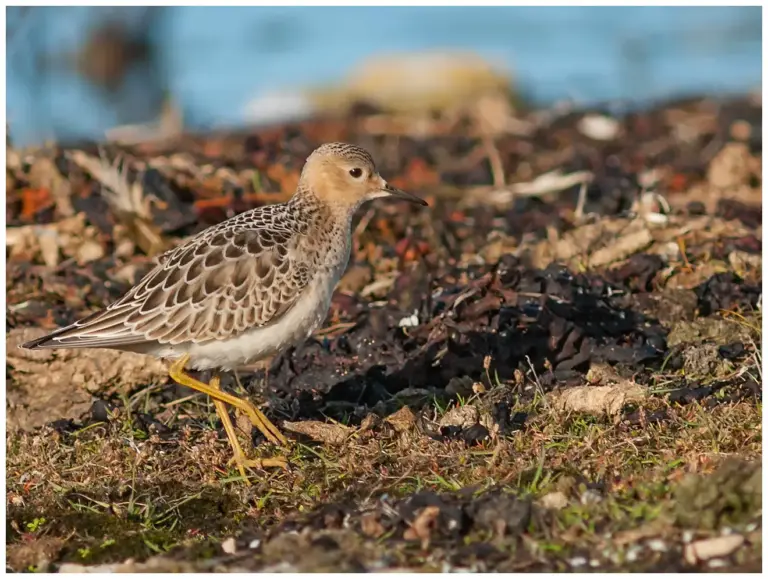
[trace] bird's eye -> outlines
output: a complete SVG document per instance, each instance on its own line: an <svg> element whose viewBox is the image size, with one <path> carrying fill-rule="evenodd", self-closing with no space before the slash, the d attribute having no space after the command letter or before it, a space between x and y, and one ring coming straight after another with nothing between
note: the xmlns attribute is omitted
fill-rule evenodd
<svg viewBox="0 0 768 579"><path fill-rule="evenodd" d="M359 178L361 177L363 173L362 169L358 168L354 168L349 170L350 175L354 178Z"/></svg>

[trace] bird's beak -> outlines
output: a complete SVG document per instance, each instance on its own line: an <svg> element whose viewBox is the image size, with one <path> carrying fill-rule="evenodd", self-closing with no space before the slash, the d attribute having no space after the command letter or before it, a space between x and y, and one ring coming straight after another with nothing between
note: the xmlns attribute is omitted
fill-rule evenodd
<svg viewBox="0 0 768 579"><path fill-rule="evenodd" d="M428 203L422 199L414 195L401 190L394 187L385 182L384 181L382 188L382 192L386 193L388 196L418 204L424 206L428 206Z"/></svg>

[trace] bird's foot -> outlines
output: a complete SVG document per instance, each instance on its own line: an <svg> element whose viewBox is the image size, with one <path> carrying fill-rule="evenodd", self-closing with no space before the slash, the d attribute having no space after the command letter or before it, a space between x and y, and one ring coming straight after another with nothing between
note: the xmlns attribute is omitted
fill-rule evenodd
<svg viewBox="0 0 768 579"><path fill-rule="evenodd" d="M228 461L228 465L235 464L242 477L246 484L250 486L251 484L245 472L245 468L254 469L278 468L287 469L289 463L285 458L279 457L260 459L247 459L243 453L237 453Z"/></svg>

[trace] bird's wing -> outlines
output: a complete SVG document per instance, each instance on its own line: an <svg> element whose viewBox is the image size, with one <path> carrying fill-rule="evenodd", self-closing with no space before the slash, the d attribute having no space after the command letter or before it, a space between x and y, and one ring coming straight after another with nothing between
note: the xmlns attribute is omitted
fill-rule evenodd
<svg viewBox="0 0 768 579"><path fill-rule="evenodd" d="M87 347L117 348L151 342L165 344L176 344L189 341L194 343L227 339L248 329L274 323L294 305L310 282L311 270L294 250L297 236L286 227L261 222L257 228L247 224L215 228L196 237L172 251L128 293L112 305L54 333L24 345L28 347L78 348Z"/></svg>

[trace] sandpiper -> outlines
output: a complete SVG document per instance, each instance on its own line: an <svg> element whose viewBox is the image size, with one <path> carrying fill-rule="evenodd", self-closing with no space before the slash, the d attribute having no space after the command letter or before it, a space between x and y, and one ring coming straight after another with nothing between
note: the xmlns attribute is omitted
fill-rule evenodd
<svg viewBox="0 0 768 579"><path fill-rule="evenodd" d="M352 217L363 202L387 196L427 206L424 200L389 185L377 172L371 154L358 146L332 142L316 149L305 162L295 194L288 202L255 208L209 228L159 257L158 264L119 300L77 322L26 344L22 348L108 348L147 354L172 361L168 375L178 383L211 396L234 452L233 459L246 483L245 467L288 466L283 457L249 461L237 440L225 403L245 413L269 441L279 446L288 441L255 405L221 390L218 373L207 384L187 375L185 369L226 371L267 358L308 338L326 317L333 290L346 267L350 254Z"/></svg>

